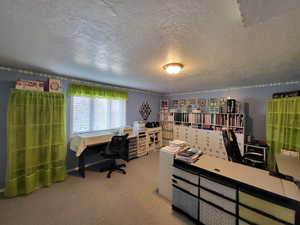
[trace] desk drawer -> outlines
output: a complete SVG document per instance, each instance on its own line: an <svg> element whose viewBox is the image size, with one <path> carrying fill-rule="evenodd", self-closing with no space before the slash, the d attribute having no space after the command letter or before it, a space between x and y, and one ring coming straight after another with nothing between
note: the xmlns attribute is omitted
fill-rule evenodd
<svg viewBox="0 0 300 225"><path fill-rule="evenodd" d="M234 214L236 214L236 203L229 200L216 195L205 190L200 188L200 196L201 198L206 200L216 205L217 205L225 210L230 212Z"/></svg>
<svg viewBox="0 0 300 225"><path fill-rule="evenodd" d="M222 184L216 182L203 177L200 177L200 186L201 186L209 190L215 191L216 192L233 200L236 200L236 191L235 189Z"/></svg>
<svg viewBox="0 0 300 225"><path fill-rule="evenodd" d="M242 225L251 225L243 220L239 219L239 223L237 224Z"/></svg>
<svg viewBox="0 0 300 225"><path fill-rule="evenodd" d="M239 216L242 218L247 220L248 221L258 225L285 225L285 223L280 222L276 220L263 215L249 209L242 206L239 206Z"/></svg>
<svg viewBox="0 0 300 225"><path fill-rule="evenodd" d="M173 187L173 197L172 204L176 207L180 209L190 216L195 219L198 219L198 199L186 193L175 187Z"/></svg>
<svg viewBox="0 0 300 225"><path fill-rule="evenodd" d="M265 213L287 222L291 224L295 224L295 218L296 214L295 210L290 209L270 202L253 196L248 194L241 191L239 193L239 199L240 203L247 206Z"/></svg>
<svg viewBox="0 0 300 225"><path fill-rule="evenodd" d="M174 185L179 186L177 187L181 188L186 191L196 196L198 196L198 191L199 187L186 182L179 179L177 179L173 177L172 180Z"/></svg>
<svg viewBox="0 0 300 225"><path fill-rule="evenodd" d="M200 199L199 218L200 222L206 225L236 225L236 217L217 208L201 200Z"/></svg>
<svg viewBox="0 0 300 225"><path fill-rule="evenodd" d="M199 176L185 171L181 169L175 168L174 166L173 175L174 175L178 177L182 178L196 185L199 185Z"/></svg>

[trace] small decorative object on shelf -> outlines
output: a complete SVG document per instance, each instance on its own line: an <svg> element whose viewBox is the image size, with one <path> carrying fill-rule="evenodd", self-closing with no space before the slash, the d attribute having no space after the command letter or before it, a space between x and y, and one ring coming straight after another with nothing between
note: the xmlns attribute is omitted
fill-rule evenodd
<svg viewBox="0 0 300 225"><path fill-rule="evenodd" d="M59 80L53 79L49 79L48 82L48 91L51 92L61 92L61 81Z"/></svg>
<svg viewBox="0 0 300 225"><path fill-rule="evenodd" d="M228 99L227 102L227 113L236 113L236 100L234 99Z"/></svg>
<svg viewBox="0 0 300 225"><path fill-rule="evenodd" d="M21 79L16 81L16 89L26 90L43 91L44 91L44 82L40 81L27 80L23 80Z"/></svg>

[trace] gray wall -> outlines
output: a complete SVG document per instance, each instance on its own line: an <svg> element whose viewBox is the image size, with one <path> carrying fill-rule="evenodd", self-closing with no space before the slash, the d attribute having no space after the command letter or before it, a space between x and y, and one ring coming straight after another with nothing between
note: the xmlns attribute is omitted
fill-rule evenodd
<svg viewBox="0 0 300 225"><path fill-rule="evenodd" d="M37 76L32 76L22 75L15 73L6 72L0 71L0 123L0 189L4 187L5 172L6 162L7 143L6 128L6 120L7 106L9 97L10 89L15 87L15 81L18 79L26 79L46 81L47 80ZM159 109L159 104L161 97L160 95L139 93L137 92L129 92L129 98L127 104L127 110L126 117L128 125L131 125L133 121L138 120L142 120L140 116L138 111L138 107L144 100L148 100L152 107L152 112L148 121L155 121L158 119ZM67 165L68 169L77 167L77 159L71 151L68 151L67 160ZM70 97L67 97L67 136L70 136ZM69 81L63 81L63 92L66 93ZM98 159L97 157L94 157L87 159L89 163Z"/></svg>
<svg viewBox="0 0 300 225"><path fill-rule="evenodd" d="M248 135L251 135L260 140L265 140L266 136L265 122L266 106L267 100L271 98L273 93L297 90L300 90L300 84L286 85L270 87L258 88L244 88L236 90L224 91L220 91L205 93L198 93L182 95L164 96L163 99L179 99L198 98L221 97L226 97L230 96L244 103L244 107L245 113L247 117L247 127L246 131Z"/></svg>

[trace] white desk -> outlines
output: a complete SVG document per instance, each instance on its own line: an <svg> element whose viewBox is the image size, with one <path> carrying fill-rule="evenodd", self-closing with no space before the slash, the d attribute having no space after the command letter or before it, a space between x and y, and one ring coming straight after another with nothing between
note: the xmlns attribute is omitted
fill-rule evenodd
<svg viewBox="0 0 300 225"><path fill-rule="evenodd" d="M79 134L73 137L70 143L70 146L71 150L75 152L77 157L79 157L84 150L89 146L105 143L109 142L114 135L113 132L109 131L98 131L100 132L95 132Z"/></svg>
<svg viewBox="0 0 300 225"><path fill-rule="evenodd" d="M222 176L227 177L233 180L267 191L280 195L284 197L290 198L300 202L300 191L294 183L269 175L269 171L258 169L253 167L247 166L233 162L227 161L220 159L208 156L209 155L204 155L199 158L199 160L192 165ZM293 193L290 193L290 189L297 190L297 194Z"/></svg>
<svg viewBox="0 0 300 225"><path fill-rule="evenodd" d="M89 146L104 144L110 142L115 133L111 131L100 131L98 132L93 132L89 133L79 134L77 136L73 137L70 143L70 149L75 152L77 157L79 157L78 165L79 169L79 174L83 177L85 177L85 157L83 153ZM128 138L129 139L136 137L136 135L129 135Z"/></svg>
<svg viewBox="0 0 300 225"><path fill-rule="evenodd" d="M71 150L75 152L77 157L79 157L84 150L89 146L90 146L107 143L111 141L111 139L115 134L114 132L110 131L100 131L96 132L93 132L81 134L79 134L73 137L70 143L70 146ZM128 138L129 139L136 137L136 135L129 135Z"/></svg>
<svg viewBox="0 0 300 225"><path fill-rule="evenodd" d="M208 156L203 154L196 163L188 164L178 160L173 161L175 168L173 178L173 198L172 205L173 209L178 210L182 212L198 223L207 224L239 225L250 224L257 224L261 225L278 224L278 225L289 224L297 225L300 224L300 190L295 183L271 176L266 171Z"/></svg>
<svg viewBox="0 0 300 225"><path fill-rule="evenodd" d="M281 154L277 154L275 157L278 169L279 172L284 175L292 176L294 179L295 180L300 181L300 159L299 157L289 156L282 153Z"/></svg>

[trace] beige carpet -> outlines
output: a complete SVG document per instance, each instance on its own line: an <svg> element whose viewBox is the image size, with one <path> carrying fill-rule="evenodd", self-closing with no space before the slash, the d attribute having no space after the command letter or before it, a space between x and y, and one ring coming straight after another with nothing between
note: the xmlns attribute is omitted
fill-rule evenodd
<svg viewBox="0 0 300 225"><path fill-rule="evenodd" d="M192 224L189 220L177 213L173 212L169 202L159 196L156 192L158 186L159 174L159 153L153 153L148 156L133 160L126 165L127 176L114 172L111 179L106 179L106 173L88 171L85 179L73 176L69 176L65 182L54 184L48 188L41 189L29 195L10 199L0 199L0 224L3 225L159 225L171 225Z"/></svg>

